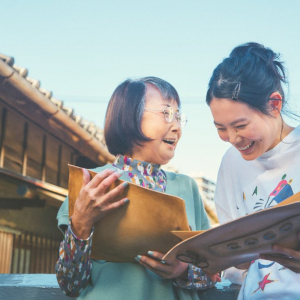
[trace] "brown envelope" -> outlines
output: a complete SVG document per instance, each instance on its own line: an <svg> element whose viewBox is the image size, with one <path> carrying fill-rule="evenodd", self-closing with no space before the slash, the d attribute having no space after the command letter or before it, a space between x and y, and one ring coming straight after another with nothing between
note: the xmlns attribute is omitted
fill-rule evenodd
<svg viewBox="0 0 300 300"><path fill-rule="evenodd" d="M298 234L300 231L300 193L297 193L274 207L248 215L203 232L187 232L173 233L185 240L175 246L165 255L164 259L173 259L177 258L194 264L213 274L236 265L258 259L260 253L268 253L274 255L279 255L272 251L272 246L275 244L298 250L300 245Z"/></svg>
<svg viewBox="0 0 300 300"><path fill-rule="evenodd" d="M116 262L134 262L134 258L138 255L145 255L150 250L165 253L182 240L170 232L174 230L179 230L190 231L189 227L185 207L184 201L177 197L154 191L129 183L129 185L118 199L126 197L130 199L129 203L109 213L96 223L91 254L92 258ZM82 169L74 166L69 165L69 216L73 215L74 205L82 185ZM118 180L110 189L123 182L122 180ZM98 173L89 171L92 178Z"/></svg>

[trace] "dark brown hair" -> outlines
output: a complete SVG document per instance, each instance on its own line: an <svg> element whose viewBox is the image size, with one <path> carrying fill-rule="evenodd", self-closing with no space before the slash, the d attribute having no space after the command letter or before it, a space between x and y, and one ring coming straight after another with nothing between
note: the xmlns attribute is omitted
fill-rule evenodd
<svg viewBox="0 0 300 300"><path fill-rule="evenodd" d="M232 99L237 101L244 102L254 109L258 110L269 116L268 105L271 93L278 91L282 97L282 106L284 107L286 101L283 89L282 84L287 82L284 65L279 59L280 55L260 44L251 42L238 46L233 49L228 58L225 58L215 69L210 80L206 97L206 101L209 106L213 97L218 98L223 98Z"/></svg>
<svg viewBox="0 0 300 300"><path fill-rule="evenodd" d="M147 85L151 85L157 88L160 92L163 98L167 100L175 100L180 108L180 100L176 89L169 83L157 77L142 77L144 78L132 79L128 79L119 85L114 92L109 102L106 113L104 131L105 139L109 152L114 155L120 154L124 155L130 153L134 145L140 145L143 142L152 140L144 135L141 129L141 123L144 110L147 87Z"/></svg>

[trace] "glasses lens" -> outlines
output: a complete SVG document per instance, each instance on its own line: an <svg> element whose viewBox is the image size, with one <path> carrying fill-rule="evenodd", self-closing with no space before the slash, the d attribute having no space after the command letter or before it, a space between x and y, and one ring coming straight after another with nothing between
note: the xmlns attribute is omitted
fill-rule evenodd
<svg viewBox="0 0 300 300"><path fill-rule="evenodd" d="M179 254L178 256L177 254L177 259L183 262L188 263L193 263L193 261L188 255L184 254Z"/></svg>
<svg viewBox="0 0 300 300"><path fill-rule="evenodd" d="M181 261L186 263L190 263L198 267L202 268L206 268L210 265L209 264L206 259L207 258L199 258L199 256L197 253L189 252L191 251L186 251L186 253L180 254L177 255L177 259Z"/></svg>
<svg viewBox="0 0 300 300"><path fill-rule="evenodd" d="M164 111L165 120L169 123L171 123L174 119L174 112L172 107L166 107Z"/></svg>
<svg viewBox="0 0 300 300"><path fill-rule="evenodd" d="M195 264L197 267L202 268L203 268L203 269L208 267L209 266L209 262L208 264L207 260L202 260L204 261L196 262Z"/></svg>
<svg viewBox="0 0 300 300"><path fill-rule="evenodd" d="M181 125L183 127L186 125L188 120L187 121L187 117L186 114L182 113L181 113L179 114L178 115L178 121Z"/></svg>

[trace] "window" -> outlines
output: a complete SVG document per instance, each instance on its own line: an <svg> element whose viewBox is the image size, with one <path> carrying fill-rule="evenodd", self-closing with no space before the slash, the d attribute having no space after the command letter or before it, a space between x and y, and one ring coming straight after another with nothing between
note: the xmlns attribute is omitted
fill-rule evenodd
<svg viewBox="0 0 300 300"><path fill-rule="evenodd" d="M38 127L33 124L29 124L28 128L27 151L27 164L26 175L40 180L42 179L42 170L43 150L43 137L44 135L42 130Z"/></svg>
<svg viewBox="0 0 300 300"><path fill-rule="evenodd" d="M23 119L18 116L19 115L12 111L7 111L5 128L4 143L3 142L4 150L4 160L3 167L10 170L20 173L22 173L23 148L24 129L25 123Z"/></svg>

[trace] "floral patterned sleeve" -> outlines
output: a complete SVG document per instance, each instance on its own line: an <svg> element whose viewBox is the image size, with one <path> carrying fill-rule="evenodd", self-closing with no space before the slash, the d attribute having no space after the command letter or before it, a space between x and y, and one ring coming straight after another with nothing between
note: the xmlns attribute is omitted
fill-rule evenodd
<svg viewBox="0 0 300 300"><path fill-rule="evenodd" d="M201 269L201 268L194 266L190 263L188 266L188 278L187 280L179 279L174 279L173 282L174 285L182 288L189 289L196 289L198 290L210 288L216 284L216 282L212 281Z"/></svg>
<svg viewBox="0 0 300 300"><path fill-rule="evenodd" d="M93 229L89 238L85 240L80 239L72 232L71 227L71 218L68 227L65 232L65 239L61 242L59 252L59 258L55 266L57 280L60 287L63 292L68 296L73 297L77 297L81 292L90 282L90 277L92 266L90 258L92 241Z"/></svg>

